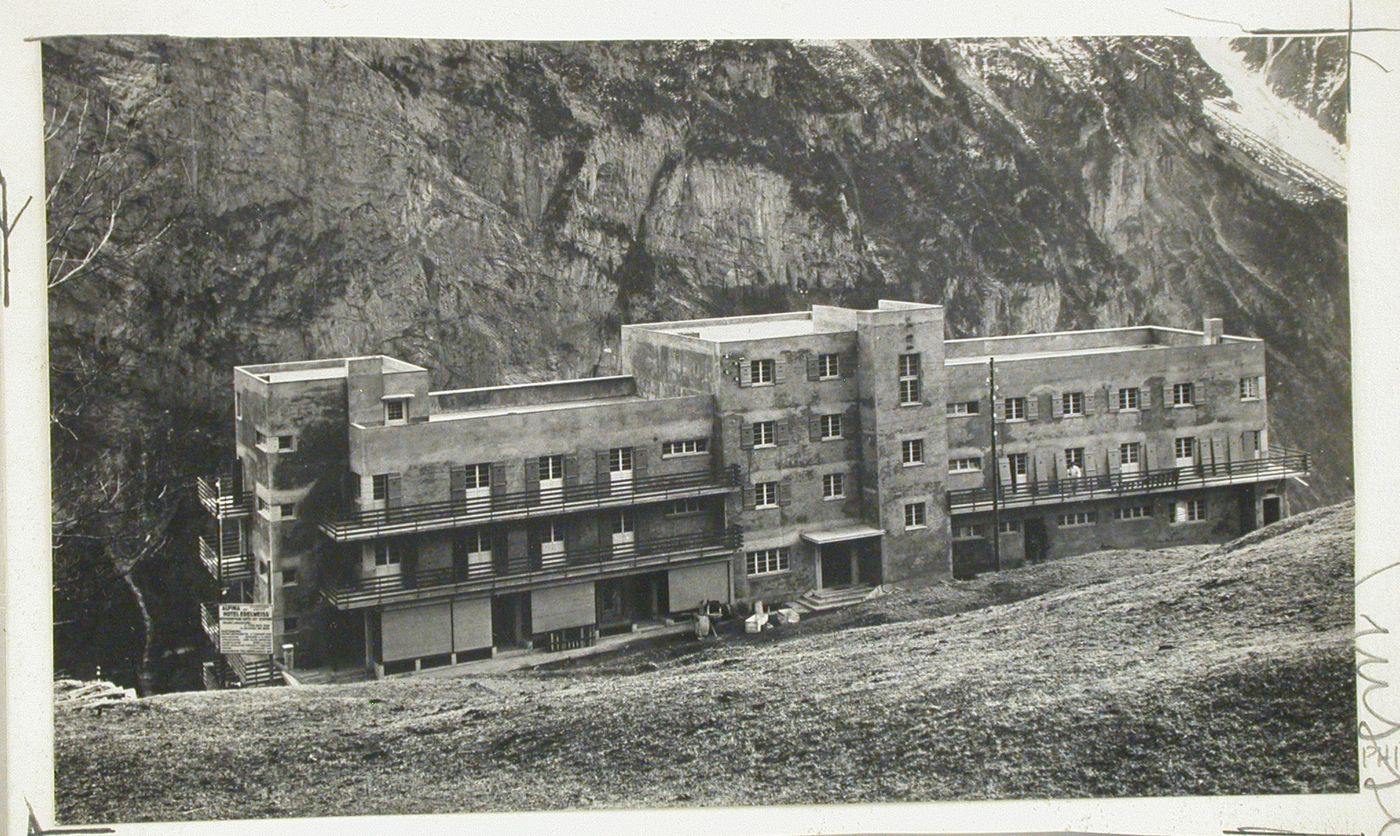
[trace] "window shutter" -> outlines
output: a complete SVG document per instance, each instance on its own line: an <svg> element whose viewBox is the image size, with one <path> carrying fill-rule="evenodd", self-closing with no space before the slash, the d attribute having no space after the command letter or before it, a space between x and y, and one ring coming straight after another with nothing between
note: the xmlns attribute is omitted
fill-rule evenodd
<svg viewBox="0 0 1400 836"><path fill-rule="evenodd" d="M643 446L632 447L632 459L634 478L641 478L645 476L647 471L647 448Z"/></svg>
<svg viewBox="0 0 1400 836"><path fill-rule="evenodd" d="M1108 448L1107 453L1108 473L1112 476L1117 477L1121 471L1121 449Z"/></svg>
<svg viewBox="0 0 1400 836"><path fill-rule="evenodd" d="M839 377L843 379L847 379L853 377L856 359L854 352L844 353L838 355Z"/></svg>
<svg viewBox="0 0 1400 836"><path fill-rule="evenodd" d="M1005 419L1005 399L998 399L993 406L994 420L997 422L1003 422Z"/></svg>
<svg viewBox="0 0 1400 836"><path fill-rule="evenodd" d="M564 455L563 462L563 468L564 482L566 486L575 486L579 484L579 464L577 455Z"/></svg>
<svg viewBox="0 0 1400 836"><path fill-rule="evenodd" d="M1254 453L1252 442L1252 431L1246 431L1241 434L1241 448L1243 453L1243 457L1248 458L1252 458Z"/></svg>
<svg viewBox="0 0 1400 836"><path fill-rule="evenodd" d="M1060 419L1063 415L1063 393L1056 392L1051 394L1051 416L1055 419Z"/></svg>
<svg viewBox="0 0 1400 836"><path fill-rule="evenodd" d="M743 506L745 510L754 510L756 506L756 491L752 484L744 485L743 492Z"/></svg>
<svg viewBox="0 0 1400 836"><path fill-rule="evenodd" d="M490 470L490 489L493 496L502 494L506 492L506 482L505 463L491 463Z"/></svg>
<svg viewBox="0 0 1400 836"><path fill-rule="evenodd" d="M847 407L843 414L842 427L844 437L851 439L859 439L859 407L853 404Z"/></svg>
<svg viewBox="0 0 1400 836"><path fill-rule="evenodd" d="M1104 390L1098 389L1096 390L1088 390L1083 393L1083 414L1087 416L1106 411L1106 406L1100 402L1105 396Z"/></svg>
<svg viewBox="0 0 1400 836"><path fill-rule="evenodd" d="M540 479L539 463L538 458L531 458L524 459L524 471L526 487L527 491L537 491Z"/></svg>
<svg viewBox="0 0 1400 836"><path fill-rule="evenodd" d="M401 478L401 474L397 473L392 473L387 475L386 502L386 506L391 507L396 507L400 505L402 500Z"/></svg>
<svg viewBox="0 0 1400 836"><path fill-rule="evenodd" d="M773 359L773 383L778 384L785 382L786 368L787 365L785 357L780 356Z"/></svg>
<svg viewBox="0 0 1400 836"><path fill-rule="evenodd" d="M739 444L742 449L752 449L754 442L754 432L752 423L745 422L740 424L740 437Z"/></svg>
<svg viewBox="0 0 1400 836"><path fill-rule="evenodd" d="M1260 375L1257 377L1258 385L1258 395L1261 400L1266 399L1265 387L1266 379L1264 375Z"/></svg>
<svg viewBox="0 0 1400 836"><path fill-rule="evenodd" d="M597 450L595 456L595 482L596 490L604 496L610 493L611 481L609 471L609 450Z"/></svg>
<svg viewBox="0 0 1400 836"><path fill-rule="evenodd" d="M779 482L777 487L778 493L778 502L779 506L785 506L789 504L791 498L792 484L792 476L784 476Z"/></svg>
<svg viewBox="0 0 1400 836"><path fill-rule="evenodd" d="M1146 410L1152 407L1153 403L1152 391L1152 387L1148 386L1144 386L1139 389L1139 409Z"/></svg>
<svg viewBox="0 0 1400 836"><path fill-rule="evenodd" d="M1003 455L998 461L998 477L1001 484L1005 486L1009 486L1011 481L1010 474L1010 470L1009 457Z"/></svg>
<svg viewBox="0 0 1400 836"><path fill-rule="evenodd" d="M1119 387L1115 385L1111 385L1106 389L1107 411L1110 413L1118 413L1121 407L1118 396Z"/></svg>
<svg viewBox="0 0 1400 836"><path fill-rule="evenodd" d="M465 493L466 470L465 466L449 466L449 492L450 499L455 500L463 498Z"/></svg>
<svg viewBox="0 0 1400 836"><path fill-rule="evenodd" d="M820 416L814 413L808 418L809 432L809 437L811 441L819 441L821 437L821 420Z"/></svg>
<svg viewBox="0 0 1400 836"><path fill-rule="evenodd" d="M572 521L564 526L565 553L576 555L581 547L580 540L580 526Z"/></svg>
<svg viewBox="0 0 1400 836"><path fill-rule="evenodd" d="M1208 387L1209 380L1202 379L1195 382L1193 394L1193 404L1200 406L1205 406L1209 404L1210 400L1210 393Z"/></svg>
<svg viewBox="0 0 1400 836"><path fill-rule="evenodd" d="M796 418L786 418L774 420L774 444L780 446L790 443L796 434L792 432L791 422L797 420Z"/></svg>
<svg viewBox="0 0 1400 836"><path fill-rule="evenodd" d="M739 385L742 387L748 387L752 385L752 365L750 360L743 360L739 362Z"/></svg>
<svg viewBox="0 0 1400 836"><path fill-rule="evenodd" d="M817 381L820 376L819 364L818 362L819 356L816 352L808 353L806 358L807 378L810 381Z"/></svg>
<svg viewBox="0 0 1400 836"><path fill-rule="evenodd" d="M1040 396L1032 394L1027 396L1026 401L1026 417L1028 421L1037 421L1039 418L1039 404Z"/></svg>
<svg viewBox="0 0 1400 836"><path fill-rule="evenodd" d="M541 531L538 525L531 525L528 530L528 534L527 553L532 562L537 561L541 554Z"/></svg>

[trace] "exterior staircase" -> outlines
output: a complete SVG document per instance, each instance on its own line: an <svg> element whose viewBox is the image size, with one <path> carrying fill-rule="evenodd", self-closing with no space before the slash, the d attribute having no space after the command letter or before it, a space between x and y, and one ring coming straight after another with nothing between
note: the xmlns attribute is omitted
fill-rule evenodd
<svg viewBox="0 0 1400 836"><path fill-rule="evenodd" d="M845 587L813 589L806 592L796 600L788 602L785 606L794 609L801 615L830 611L848 606L886 594L886 588L882 586L851 586Z"/></svg>

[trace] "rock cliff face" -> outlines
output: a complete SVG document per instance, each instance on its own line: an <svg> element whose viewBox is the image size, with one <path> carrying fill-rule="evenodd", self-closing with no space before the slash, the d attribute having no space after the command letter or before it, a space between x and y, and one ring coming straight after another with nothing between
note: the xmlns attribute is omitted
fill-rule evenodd
<svg viewBox="0 0 1400 836"><path fill-rule="evenodd" d="M1303 184L1282 190L1248 154L1222 140L1201 102L1228 92L1186 40L1155 38L901 42L472 43L334 40L201 41L126 38L45 43L46 87L58 129L50 144L51 182L79 146L78 170L104 160L95 205L124 200L113 238L84 276L54 289L52 300L56 402L82 386L73 358L86 343L105 347L115 370L96 384L136 415L197 433L180 464L191 472L226 457L232 365L376 351L432 367L442 388L588 374L603 367L621 322L807 307L811 302L866 305L883 296L946 304L950 336L1150 323L1197 328L1203 315L1224 316L1228 330L1268 340L1274 441L1316 452L1319 466L1306 502L1350 493L1350 409L1344 204ZM106 443L93 411L54 436L62 459L54 480L81 479L80 451ZM57 183L51 214L84 212L78 174ZM103 231L96 223L61 246L78 254Z"/></svg>

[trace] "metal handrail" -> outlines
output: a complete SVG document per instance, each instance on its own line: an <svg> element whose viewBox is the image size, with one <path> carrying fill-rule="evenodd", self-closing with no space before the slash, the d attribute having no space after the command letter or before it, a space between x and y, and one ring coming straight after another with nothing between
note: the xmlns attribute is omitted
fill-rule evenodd
<svg viewBox="0 0 1400 836"><path fill-rule="evenodd" d="M322 597L338 608L382 600L387 597L464 588L493 589L498 586L518 587L533 582L689 559L707 552L733 551L742 547L743 537L738 525L722 529L637 542L625 546L578 549L559 554L495 559L489 564L464 565L364 579L332 589L322 590Z"/></svg>
<svg viewBox="0 0 1400 836"><path fill-rule="evenodd" d="M699 489L735 490L742 484L738 465L729 465L718 472L706 471L666 475L614 482L603 481L543 489L495 494L353 512L337 519L317 521L319 529L332 539L393 533L409 533L423 527L477 523L517 515L545 514L601 507L621 501L646 499L666 500L669 494L686 493Z"/></svg>
<svg viewBox="0 0 1400 836"><path fill-rule="evenodd" d="M251 491L239 491L239 479L230 473L213 476L196 476L196 487L199 500L210 513L220 518L244 516L252 512L253 495Z"/></svg>
<svg viewBox="0 0 1400 836"><path fill-rule="evenodd" d="M1277 447L1257 458L1226 462L1204 463L1190 466L1156 469L1130 474L1108 474L1017 483L1000 482L1000 504L1013 506L1027 500L1071 498L1081 500L1210 484L1229 483L1243 479L1308 472L1310 465L1309 454ZM991 485L976 488L948 491L949 509L956 512L990 510L995 494Z"/></svg>
<svg viewBox="0 0 1400 836"><path fill-rule="evenodd" d="M245 548L234 554L222 554L211 544L206 536L200 535L198 539L199 556L205 567L214 578L221 581L241 580L250 578L252 573L249 559L250 554Z"/></svg>

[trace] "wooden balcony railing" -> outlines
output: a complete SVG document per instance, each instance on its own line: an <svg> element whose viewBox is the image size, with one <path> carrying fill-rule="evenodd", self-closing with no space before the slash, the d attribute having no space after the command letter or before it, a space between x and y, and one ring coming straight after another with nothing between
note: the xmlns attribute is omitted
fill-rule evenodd
<svg viewBox="0 0 1400 836"><path fill-rule="evenodd" d="M318 528L335 541L353 541L400 534L446 529L503 520L532 518L586 510L702 496L733 491L741 486L739 466L731 465L716 472L708 471L638 478L625 481L589 483L521 492L497 493L492 495L355 512L332 521L321 521Z"/></svg>
<svg viewBox="0 0 1400 836"><path fill-rule="evenodd" d="M235 474L223 474L216 476L201 476L196 479L197 491L200 501L209 513L220 519L228 519L248 516L252 512L253 496L251 492L242 490L241 481Z"/></svg>
<svg viewBox="0 0 1400 836"><path fill-rule="evenodd" d="M250 554L240 547L236 552L225 551L221 554L214 544L206 537L202 535L198 537L199 545L199 556L207 571L218 581L224 584L251 579L252 573Z"/></svg>
<svg viewBox="0 0 1400 836"><path fill-rule="evenodd" d="M622 546L578 549L564 553L496 559L489 563L462 565L362 579L335 589L323 590L322 596L336 608L348 609L459 592L521 589L540 582L575 578L584 579L726 555L742 547L742 533L736 525L725 529L648 540Z"/></svg>
<svg viewBox="0 0 1400 836"><path fill-rule="evenodd" d="M1226 462L1207 463L1187 467L1158 469L1128 474L1113 474L1018 483L1014 485L1001 483L999 505L1002 509L1072 502L1275 480L1308 473L1310 463L1308 454L1276 447L1256 458ZM949 511L955 514L991 511L993 505L993 490L990 486L948 492Z"/></svg>
<svg viewBox="0 0 1400 836"><path fill-rule="evenodd" d="M218 603L200 603L200 618L202 628L216 649L219 647L218 625L219 621Z"/></svg>

